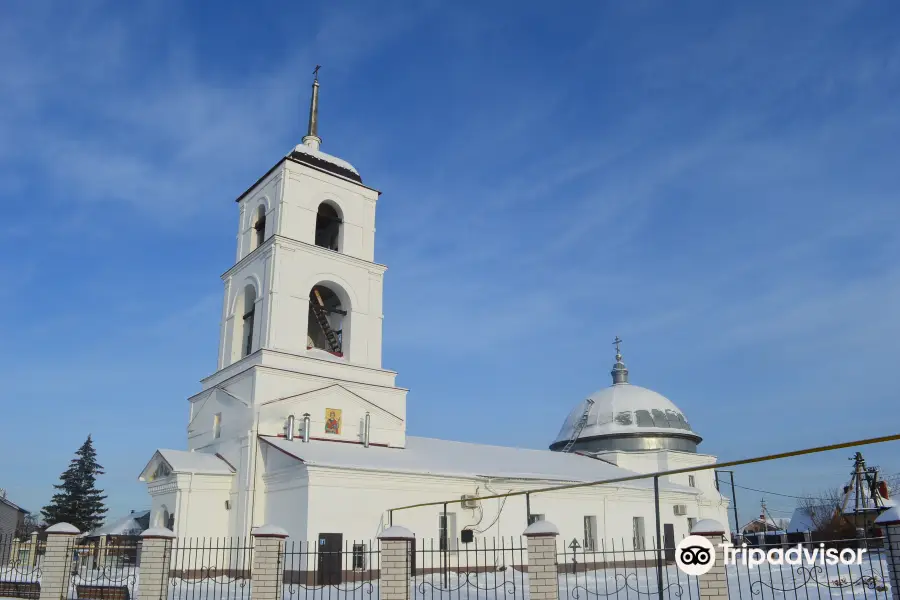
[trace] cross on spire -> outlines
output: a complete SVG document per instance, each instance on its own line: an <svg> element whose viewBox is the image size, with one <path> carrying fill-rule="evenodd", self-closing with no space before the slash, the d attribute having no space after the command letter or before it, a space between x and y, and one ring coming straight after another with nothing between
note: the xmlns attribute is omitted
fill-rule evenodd
<svg viewBox="0 0 900 600"><path fill-rule="evenodd" d="M316 65L316 66L313 72L314 77L314 81L317 82L318 80L318 71L320 70L321 66L322 65Z"/></svg>
<svg viewBox="0 0 900 600"><path fill-rule="evenodd" d="M628 384L628 369L622 361L622 357L620 349L620 345L622 341L620 337L616 336L613 343L616 350L615 363L611 372L614 384Z"/></svg>

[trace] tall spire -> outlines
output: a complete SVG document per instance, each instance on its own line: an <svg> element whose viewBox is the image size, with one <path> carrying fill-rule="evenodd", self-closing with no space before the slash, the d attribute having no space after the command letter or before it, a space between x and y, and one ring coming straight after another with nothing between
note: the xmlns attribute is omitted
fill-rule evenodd
<svg viewBox="0 0 900 600"><path fill-rule="evenodd" d="M319 89L318 76L318 72L321 66L317 65L313 72L314 76L314 80L312 86L312 92L309 117L308 130L307 135L302 139L303 144L315 150L319 149L322 140L318 136L317 128L318 122L318 95Z"/></svg>
<svg viewBox="0 0 900 600"><path fill-rule="evenodd" d="M613 343L616 349L616 361L611 372L614 386L615 385L628 383L628 369L622 361L622 356L620 350L620 345L622 341L617 335Z"/></svg>

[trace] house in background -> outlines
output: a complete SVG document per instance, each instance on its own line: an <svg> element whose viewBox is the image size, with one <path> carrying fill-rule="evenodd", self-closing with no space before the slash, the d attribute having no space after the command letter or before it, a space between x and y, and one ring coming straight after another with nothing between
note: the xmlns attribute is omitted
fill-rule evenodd
<svg viewBox="0 0 900 600"><path fill-rule="evenodd" d="M15 504L7 498L6 490L0 487L0 539L12 536L23 529L25 522L25 518L30 512Z"/></svg>

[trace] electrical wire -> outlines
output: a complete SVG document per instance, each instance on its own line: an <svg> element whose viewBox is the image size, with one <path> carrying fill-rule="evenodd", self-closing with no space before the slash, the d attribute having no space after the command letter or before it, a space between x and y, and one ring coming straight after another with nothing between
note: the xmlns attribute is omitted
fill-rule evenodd
<svg viewBox="0 0 900 600"><path fill-rule="evenodd" d="M753 488L745 486L735 484L734 487L746 490L753 491L765 494L790 498L804 500L818 500L818 498L812 497L803 496L799 496L775 492Z"/></svg>

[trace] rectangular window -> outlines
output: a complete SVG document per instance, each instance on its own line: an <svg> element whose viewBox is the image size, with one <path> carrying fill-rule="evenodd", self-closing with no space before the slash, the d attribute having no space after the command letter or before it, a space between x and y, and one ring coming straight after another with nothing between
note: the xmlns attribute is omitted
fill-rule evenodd
<svg viewBox="0 0 900 600"><path fill-rule="evenodd" d="M643 517L633 517L633 526L634 550L644 550L645 546L644 542L645 538L644 519Z"/></svg>
<svg viewBox="0 0 900 600"><path fill-rule="evenodd" d="M584 516L584 547L585 551L592 550L596 550L597 538L597 516Z"/></svg>
<svg viewBox="0 0 900 600"><path fill-rule="evenodd" d="M213 420L213 433L214 439L220 438L221 434L221 413L215 413Z"/></svg>
<svg viewBox="0 0 900 600"><path fill-rule="evenodd" d="M695 475L688 475L688 483L690 487L696 487Z"/></svg>
<svg viewBox="0 0 900 600"><path fill-rule="evenodd" d="M530 514L528 518L528 524L530 525L538 521L542 521L546 519L544 514Z"/></svg>
<svg viewBox="0 0 900 600"><path fill-rule="evenodd" d="M365 544L353 544L352 566L354 571L361 571L366 569L366 548Z"/></svg>
<svg viewBox="0 0 900 600"><path fill-rule="evenodd" d="M456 514L447 512L445 517L444 513L439 513L439 550L443 551L456 550Z"/></svg>
<svg viewBox="0 0 900 600"><path fill-rule="evenodd" d="M687 518L688 526L688 534L690 534L691 530L692 530L696 522L696 518L689 517Z"/></svg>

